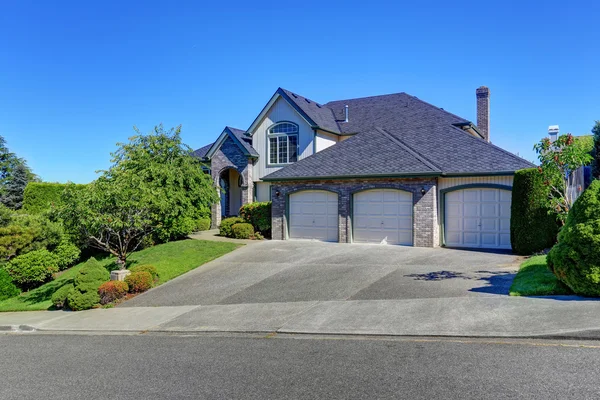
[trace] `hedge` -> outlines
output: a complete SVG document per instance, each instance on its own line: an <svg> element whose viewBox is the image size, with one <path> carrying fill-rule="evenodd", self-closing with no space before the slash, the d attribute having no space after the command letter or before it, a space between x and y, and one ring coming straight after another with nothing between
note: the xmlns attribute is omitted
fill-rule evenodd
<svg viewBox="0 0 600 400"><path fill-rule="evenodd" d="M254 230L259 232L265 236L270 237L271 229L271 202L255 202L244 205L240 209L240 217L244 218L249 223L254 227Z"/></svg>
<svg viewBox="0 0 600 400"><path fill-rule="evenodd" d="M12 279L8 273L4 269L0 267L0 301L19 295L21 293L20 289L15 286L12 282Z"/></svg>
<svg viewBox="0 0 600 400"><path fill-rule="evenodd" d="M67 185L74 185L72 184L51 183L45 182L31 182L27 184L24 192L23 205L23 210L28 213L35 214L42 213L62 204L62 194ZM81 184L75 184L76 189L82 189L87 185Z"/></svg>
<svg viewBox="0 0 600 400"><path fill-rule="evenodd" d="M575 202L570 210L565 224L558 237L558 243L552 248L547 257L547 263L550 270L576 294L587 296L600 296L600 212L600 180L595 180Z"/></svg>
<svg viewBox="0 0 600 400"><path fill-rule="evenodd" d="M514 177L512 196L510 229L511 237L511 244L514 252L520 255L529 255L551 247L555 244L559 228L558 223L554 215L549 214L545 201L549 193L549 188L543 184L542 177L537 168L518 170Z"/></svg>

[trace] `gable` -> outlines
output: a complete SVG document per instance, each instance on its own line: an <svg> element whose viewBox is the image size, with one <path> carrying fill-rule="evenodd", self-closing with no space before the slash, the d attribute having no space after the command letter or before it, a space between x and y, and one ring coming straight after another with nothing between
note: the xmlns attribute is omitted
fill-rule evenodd
<svg viewBox="0 0 600 400"><path fill-rule="evenodd" d="M254 158L258 157L258 154L251 145L245 142L241 136L243 133L243 131L232 128L226 127L222 133L219 137L205 153L205 157L209 159L212 158L216 151L220 149L227 140L229 140L238 147L240 151L245 155L243 156Z"/></svg>

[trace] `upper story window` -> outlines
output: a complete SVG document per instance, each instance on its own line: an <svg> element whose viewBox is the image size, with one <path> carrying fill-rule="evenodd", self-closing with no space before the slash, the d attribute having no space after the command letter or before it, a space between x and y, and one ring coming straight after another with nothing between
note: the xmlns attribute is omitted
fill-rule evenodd
<svg viewBox="0 0 600 400"><path fill-rule="evenodd" d="M271 127L268 131L268 142L269 164L287 164L297 162L298 146L298 134L299 130L297 125L289 122L281 122Z"/></svg>

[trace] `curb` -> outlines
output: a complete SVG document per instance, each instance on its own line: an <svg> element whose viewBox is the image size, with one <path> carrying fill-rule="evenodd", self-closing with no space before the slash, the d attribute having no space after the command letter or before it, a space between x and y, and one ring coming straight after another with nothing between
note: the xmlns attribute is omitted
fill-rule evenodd
<svg viewBox="0 0 600 400"><path fill-rule="evenodd" d="M35 330L37 329L32 326L28 325L0 325L0 332L30 332L37 331Z"/></svg>

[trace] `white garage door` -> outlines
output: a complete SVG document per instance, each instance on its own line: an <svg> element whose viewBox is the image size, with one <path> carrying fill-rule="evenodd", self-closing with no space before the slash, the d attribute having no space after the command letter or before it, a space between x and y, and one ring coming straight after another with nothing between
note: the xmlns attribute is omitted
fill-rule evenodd
<svg viewBox="0 0 600 400"><path fill-rule="evenodd" d="M317 239L315 240L338 242L338 195L334 193L325 191L313 190L315 191L303 191L290 195L289 206L289 237L292 239Z"/></svg>
<svg viewBox="0 0 600 400"><path fill-rule="evenodd" d="M446 246L476 248L511 249L510 236L510 220L511 192L507 190L488 188L456 190L445 194L445 242Z"/></svg>
<svg viewBox="0 0 600 400"><path fill-rule="evenodd" d="M413 218L412 214L413 206L412 193L393 189L378 189L360 192L354 195L353 206L353 242L385 243L392 244L413 245Z"/></svg>

